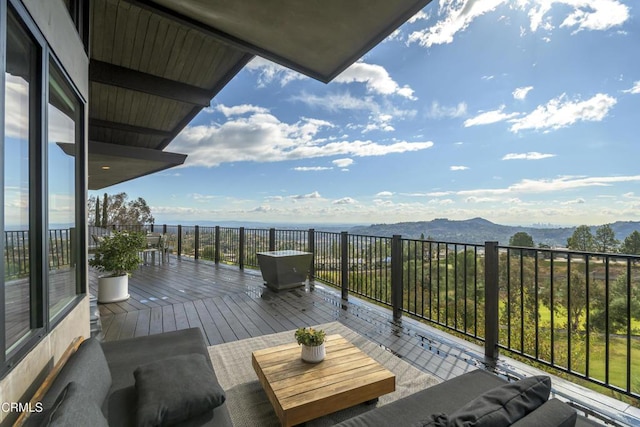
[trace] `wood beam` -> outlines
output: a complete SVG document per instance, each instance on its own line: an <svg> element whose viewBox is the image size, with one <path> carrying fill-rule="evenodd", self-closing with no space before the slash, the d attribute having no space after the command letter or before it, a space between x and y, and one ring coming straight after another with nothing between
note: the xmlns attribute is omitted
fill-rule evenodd
<svg viewBox="0 0 640 427"><path fill-rule="evenodd" d="M211 91L177 81L171 80L112 64L91 59L89 67L89 77L90 81L137 91L157 96L203 107L208 107L213 96Z"/></svg>
<svg viewBox="0 0 640 427"><path fill-rule="evenodd" d="M163 138L169 138L174 137L173 132L164 130L144 127L109 121L89 117L89 127L98 127L127 132L150 136L155 136Z"/></svg>

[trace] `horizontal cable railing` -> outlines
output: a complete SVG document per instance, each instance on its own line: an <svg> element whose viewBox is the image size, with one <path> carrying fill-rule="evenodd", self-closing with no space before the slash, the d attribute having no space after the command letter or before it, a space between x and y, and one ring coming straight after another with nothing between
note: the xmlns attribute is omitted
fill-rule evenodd
<svg viewBox="0 0 640 427"><path fill-rule="evenodd" d="M259 267L257 252L281 250L313 252L309 278L339 288L345 300L352 293L392 309L395 318L407 314L484 344L486 361L495 363L499 348L539 365L554 368L560 373L594 383L635 398L640 398L640 256L583 252L556 249L503 246L488 241L484 245L391 237L370 236L312 230L296 230L157 225L137 226L140 230L157 231L161 228L176 255L254 268ZM24 247L18 244L4 256L18 261L23 258ZM20 240L20 234L10 238Z"/></svg>

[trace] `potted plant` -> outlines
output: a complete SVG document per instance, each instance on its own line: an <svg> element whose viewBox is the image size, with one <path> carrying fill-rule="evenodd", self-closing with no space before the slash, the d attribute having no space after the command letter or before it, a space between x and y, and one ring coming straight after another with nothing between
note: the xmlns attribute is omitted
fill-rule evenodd
<svg viewBox="0 0 640 427"><path fill-rule="evenodd" d="M324 359L326 354L325 347L325 341L326 333L322 330L309 327L310 328L298 328L294 334L298 344L302 346L301 358L304 361L312 363L316 363L320 362Z"/></svg>
<svg viewBox="0 0 640 427"><path fill-rule="evenodd" d="M109 273L98 277L98 302L103 303L122 301L129 298L128 287L128 279L129 275L133 270L137 269L142 261L139 255L146 242L144 234L140 233L116 232L110 236L105 236L96 250L93 258L89 260L89 265L99 270L99 271Z"/></svg>

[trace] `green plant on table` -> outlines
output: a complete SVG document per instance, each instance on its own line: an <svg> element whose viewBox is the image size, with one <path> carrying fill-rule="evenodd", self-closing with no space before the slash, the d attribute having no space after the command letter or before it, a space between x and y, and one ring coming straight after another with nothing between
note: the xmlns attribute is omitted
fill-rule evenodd
<svg viewBox="0 0 640 427"><path fill-rule="evenodd" d="M319 329L310 328L298 328L295 333L295 337L298 344L302 345L311 346L316 346L320 345L324 342L326 335L325 331Z"/></svg>

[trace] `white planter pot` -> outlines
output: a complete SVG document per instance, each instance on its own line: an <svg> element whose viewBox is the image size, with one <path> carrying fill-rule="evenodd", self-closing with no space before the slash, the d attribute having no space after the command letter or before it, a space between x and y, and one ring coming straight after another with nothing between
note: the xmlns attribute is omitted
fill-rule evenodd
<svg viewBox="0 0 640 427"><path fill-rule="evenodd" d="M98 280L98 296L97 298L99 303L109 303L127 300L130 296L128 292L128 275L111 277L113 276L101 276Z"/></svg>
<svg viewBox="0 0 640 427"><path fill-rule="evenodd" d="M320 345L316 346L311 346L301 345L302 349L301 353L301 357L303 361L311 363L318 363L322 361L325 357L326 353L325 346L325 342Z"/></svg>

